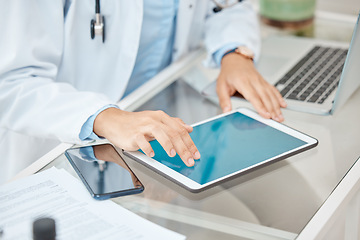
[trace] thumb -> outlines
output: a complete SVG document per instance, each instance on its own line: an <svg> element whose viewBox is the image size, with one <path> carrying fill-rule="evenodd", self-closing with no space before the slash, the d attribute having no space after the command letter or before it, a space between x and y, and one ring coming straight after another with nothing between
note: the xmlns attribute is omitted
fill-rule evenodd
<svg viewBox="0 0 360 240"><path fill-rule="evenodd" d="M219 103L221 108L223 112L229 112L231 109L231 107L230 92L227 85L223 82L218 82L217 87L217 92L219 100Z"/></svg>

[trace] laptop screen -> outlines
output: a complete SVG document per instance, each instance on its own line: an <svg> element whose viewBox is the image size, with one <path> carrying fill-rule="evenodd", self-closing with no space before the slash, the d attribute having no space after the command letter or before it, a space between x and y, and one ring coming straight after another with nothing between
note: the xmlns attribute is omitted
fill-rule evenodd
<svg viewBox="0 0 360 240"><path fill-rule="evenodd" d="M347 100L355 91L360 85L360 70L359 66L360 60L360 33L359 26L360 12L355 26L347 56L339 83L338 90L335 97L333 107L330 113L334 113L335 109L337 109L343 106Z"/></svg>

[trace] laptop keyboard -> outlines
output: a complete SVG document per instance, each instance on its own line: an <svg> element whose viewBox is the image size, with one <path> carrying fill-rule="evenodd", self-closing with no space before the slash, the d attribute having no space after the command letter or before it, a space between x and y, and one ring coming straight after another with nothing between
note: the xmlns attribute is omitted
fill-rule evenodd
<svg viewBox="0 0 360 240"><path fill-rule="evenodd" d="M316 103L320 104L324 102L327 98L336 88L339 82L341 73L343 68L347 53L347 49L333 48L316 46L303 58L275 84L284 98L301 101Z"/></svg>

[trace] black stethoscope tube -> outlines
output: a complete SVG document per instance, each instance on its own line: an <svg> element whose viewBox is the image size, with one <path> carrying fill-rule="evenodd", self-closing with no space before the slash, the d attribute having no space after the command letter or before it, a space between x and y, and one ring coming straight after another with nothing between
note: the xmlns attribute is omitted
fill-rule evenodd
<svg viewBox="0 0 360 240"><path fill-rule="evenodd" d="M95 13L101 14L100 13L100 0L95 0Z"/></svg>

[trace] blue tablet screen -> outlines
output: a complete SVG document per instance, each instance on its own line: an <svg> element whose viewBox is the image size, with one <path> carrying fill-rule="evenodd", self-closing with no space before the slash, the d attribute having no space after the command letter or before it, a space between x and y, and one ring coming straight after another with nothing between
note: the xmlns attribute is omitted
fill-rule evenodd
<svg viewBox="0 0 360 240"><path fill-rule="evenodd" d="M257 164L283 153L297 148L306 144L306 142L282 132L274 128L264 124L239 112L235 112L222 118L216 119L201 125L195 126L193 132L190 134L193 140L201 154L201 160L195 160L195 165L192 167L187 167L182 161L178 155L172 158L168 156L159 143L155 140L151 142L153 148L155 153L154 159L172 169L200 184L205 184L214 180Z"/></svg>

